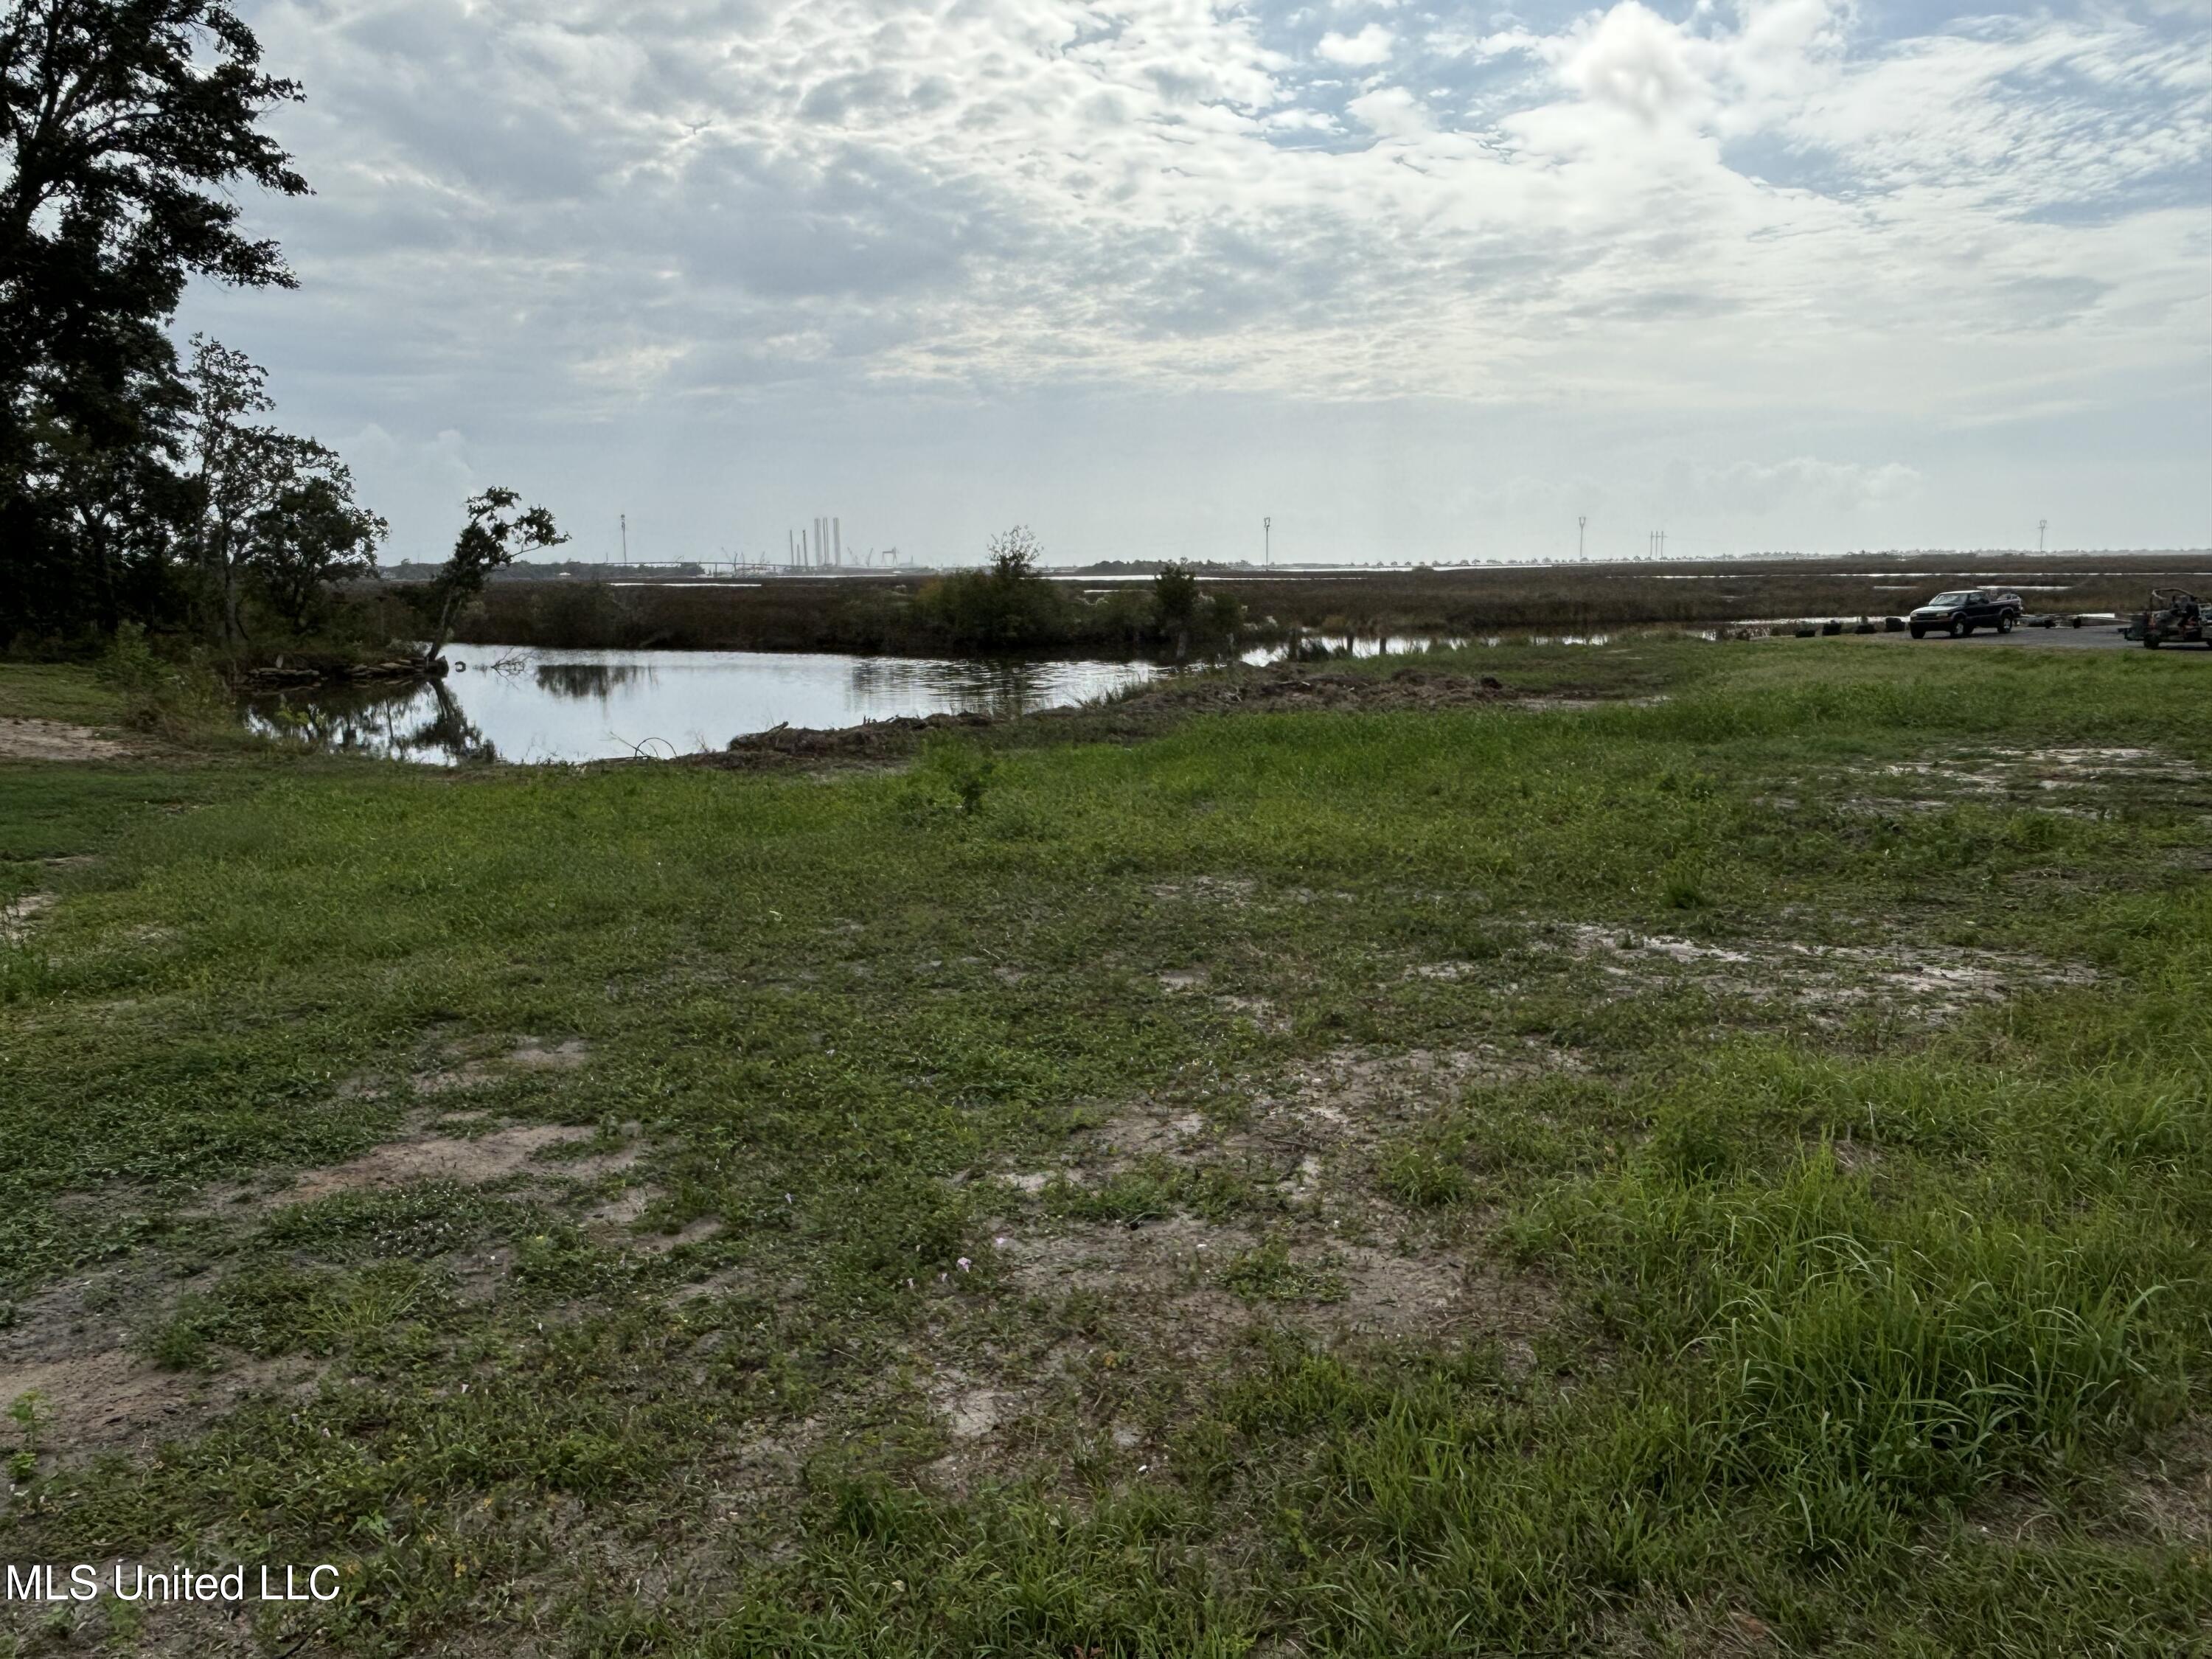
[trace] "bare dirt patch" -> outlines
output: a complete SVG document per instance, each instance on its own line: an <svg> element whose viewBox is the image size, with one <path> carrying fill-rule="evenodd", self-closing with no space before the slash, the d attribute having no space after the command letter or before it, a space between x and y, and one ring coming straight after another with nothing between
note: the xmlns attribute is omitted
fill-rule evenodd
<svg viewBox="0 0 2212 1659"><path fill-rule="evenodd" d="M388 1189L425 1181L449 1181L465 1184L480 1184L523 1173L547 1149L592 1139L595 1130L574 1126L527 1125L507 1127L471 1138L430 1134L387 1144L345 1164L306 1172L274 1201L289 1204L303 1203L343 1193ZM604 1174L635 1153L604 1159L577 1160L558 1166L564 1174Z"/></svg>
<svg viewBox="0 0 2212 1659"><path fill-rule="evenodd" d="M1258 890L1258 883L1252 878L1201 875L1181 880L1152 884L1146 890L1153 899L1164 901L1201 901L1236 904L1250 900Z"/></svg>
<svg viewBox="0 0 2212 1659"><path fill-rule="evenodd" d="M11 1404L27 1394L36 1395L36 1446L65 1464L100 1451L151 1449L165 1441L188 1437L234 1409L251 1395L300 1386L313 1377L314 1368L306 1362L246 1362L215 1376L163 1370L118 1348L76 1356L0 1366L0 1404Z"/></svg>
<svg viewBox="0 0 2212 1659"><path fill-rule="evenodd" d="M20 895L13 900L0 904L0 944L17 945L27 939L37 919L52 908L57 900L54 895L43 892L31 892Z"/></svg>
<svg viewBox="0 0 2212 1659"><path fill-rule="evenodd" d="M121 758L133 752L131 745L87 726L64 722L29 718L0 718L0 760L92 761Z"/></svg>
<svg viewBox="0 0 2212 1659"><path fill-rule="evenodd" d="M301 1387L317 1373L307 1361L242 1362L216 1376L162 1370L130 1351L134 1334L167 1314L191 1285L158 1275L140 1265L67 1280L24 1301L0 1340L0 1411L34 1394L32 1444L40 1455L70 1463L104 1451L142 1449L196 1433L255 1393ZM12 1451L24 1443L15 1423L0 1419L0 1449Z"/></svg>
<svg viewBox="0 0 2212 1659"><path fill-rule="evenodd" d="M1565 948L1624 984L1624 994L1657 982L1694 983L1710 990L1763 1001L1782 1000L1829 1008L1875 1001L1933 1022L1950 1018L1978 1003L2002 1001L2022 990L2092 983L2097 975L2085 964L2057 963L2021 954L1898 939L1868 946L1829 946L1769 939L1708 943L1585 922L1565 929Z"/></svg>
<svg viewBox="0 0 2212 1659"><path fill-rule="evenodd" d="M431 1096L466 1091L495 1083L514 1073L556 1073L581 1066L591 1059L591 1045L579 1037L551 1044L536 1037L524 1037L502 1048L504 1039L447 1044L441 1064L414 1073L408 1081L416 1094Z"/></svg>
<svg viewBox="0 0 2212 1659"><path fill-rule="evenodd" d="M2212 1542L2212 1423L2194 1418L2161 1437L2148 1454L2136 1462L2121 1485L2121 1512L2162 1541Z"/></svg>

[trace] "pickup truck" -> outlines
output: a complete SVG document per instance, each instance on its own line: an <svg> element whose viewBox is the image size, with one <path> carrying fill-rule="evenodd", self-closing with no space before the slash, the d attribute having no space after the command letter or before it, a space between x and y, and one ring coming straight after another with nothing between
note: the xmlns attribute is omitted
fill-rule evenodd
<svg viewBox="0 0 2212 1659"><path fill-rule="evenodd" d="M1972 634L1977 628L1988 627L2001 634L2009 633L2018 623L2024 607L2019 594L2008 591L1964 590L1941 593L1908 616L1907 623L1911 637L1918 640L1932 631L1946 633L1954 638Z"/></svg>

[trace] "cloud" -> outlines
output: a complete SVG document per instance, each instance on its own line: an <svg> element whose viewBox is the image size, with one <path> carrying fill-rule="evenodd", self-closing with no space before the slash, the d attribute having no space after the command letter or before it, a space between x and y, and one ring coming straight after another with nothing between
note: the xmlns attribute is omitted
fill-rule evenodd
<svg viewBox="0 0 2212 1659"><path fill-rule="evenodd" d="M1765 517L1785 507L1844 514L1910 498L1924 485L1921 472L1897 461L1870 465L1799 456L1778 462L1672 463L1663 478L1665 495L1678 507L1693 513L1719 516Z"/></svg>
<svg viewBox="0 0 2212 1659"><path fill-rule="evenodd" d="M1669 11L1630 0L1559 22L1486 15L1467 33L1389 28L1368 11L1177 0L970 0L937 9L859 0L257 0L250 9L274 70L301 78L310 101L279 118L317 196L247 209L290 252L305 283L295 296L196 296L195 311L268 360L307 420L422 447L458 428L480 453L499 432L745 429L757 410L981 407L1034 395L1111 399L1231 396L1290 404L1411 403L1592 412L1650 423L1868 422L1961 431L2027 410L2188 407L2212 348L2203 263L2212 224L2212 15L2193 0L1896 26L1844 0L1736 0ZM1802 471L1699 487L1717 502L1796 489L1840 501L1842 483Z"/></svg>
<svg viewBox="0 0 2212 1659"><path fill-rule="evenodd" d="M1377 23L1369 23L1351 37L1334 31L1324 34L1315 49L1318 56L1331 62L1352 66L1371 66L1388 61L1394 49L1395 37L1391 30Z"/></svg>
<svg viewBox="0 0 2212 1659"><path fill-rule="evenodd" d="M1554 48L1561 82L1589 100L1628 112L1650 123L1675 113L1700 112L1711 103L1711 89L1694 59L1703 54L1684 30L1634 0L1625 0Z"/></svg>

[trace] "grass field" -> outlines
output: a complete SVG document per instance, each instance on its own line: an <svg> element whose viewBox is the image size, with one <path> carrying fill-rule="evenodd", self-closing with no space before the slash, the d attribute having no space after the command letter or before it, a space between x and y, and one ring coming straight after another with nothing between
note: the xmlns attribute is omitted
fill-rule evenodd
<svg viewBox="0 0 2212 1659"><path fill-rule="evenodd" d="M249 1609L0 1604L0 1653L1249 1656L2173 1654L2212 1647L2212 1437L2205 1432L2212 1157L2205 1036L2212 988L2212 730L2195 666L2149 653L1968 653L1651 640L1471 654L1510 694L1490 703L1193 714L1134 742L936 743L901 769L414 769L169 748L98 764L0 763L0 878L15 896L0 974L0 1562L339 1564L338 1601ZM91 683L0 667L0 713L98 720Z"/></svg>

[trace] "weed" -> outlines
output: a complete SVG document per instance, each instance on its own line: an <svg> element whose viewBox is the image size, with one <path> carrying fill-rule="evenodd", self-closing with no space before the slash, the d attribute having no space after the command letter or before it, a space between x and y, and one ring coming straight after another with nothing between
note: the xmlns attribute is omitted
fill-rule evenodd
<svg viewBox="0 0 2212 1659"><path fill-rule="evenodd" d="M1291 1257L1286 1238L1278 1233L1270 1235L1257 1246L1236 1256L1221 1273L1222 1284L1243 1296L1255 1300L1304 1300L1326 1303L1343 1300L1347 1289L1342 1274L1332 1267L1297 1261Z"/></svg>

